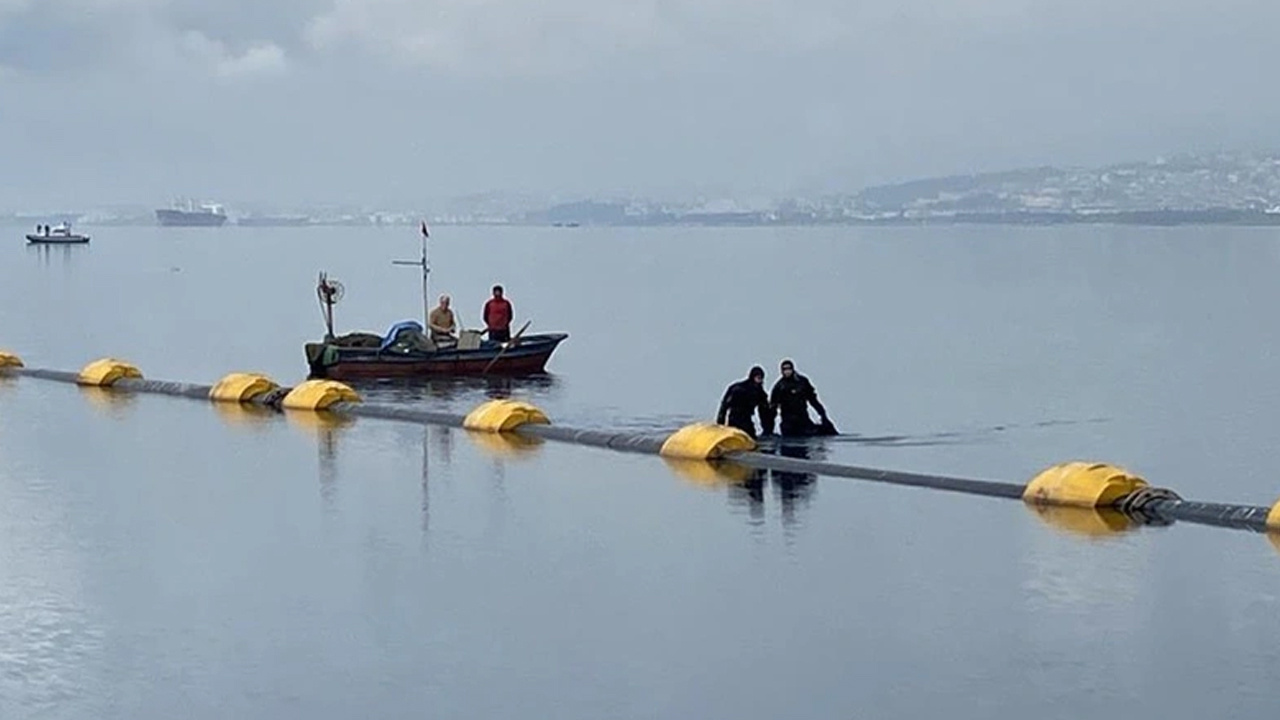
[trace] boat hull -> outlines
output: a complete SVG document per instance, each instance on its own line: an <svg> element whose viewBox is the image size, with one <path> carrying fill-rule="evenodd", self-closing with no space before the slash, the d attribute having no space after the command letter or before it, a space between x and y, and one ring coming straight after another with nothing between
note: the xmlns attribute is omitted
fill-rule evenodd
<svg viewBox="0 0 1280 720"><path fill-rule="evenodd" d="M545 372L545 366L556 349L568 336L562 332L525 336L503 353L501 344L485 341L479 348L467 350L446 349L433 352L399 352L375 348L345 347L322 343L306 343L304 349L312 377L338 380L388 378L431 378L476 375L531 375Z"/></svg>
<svg viewBox="0 0 1280 720"><path fill-rule="evenodd" d="M90 237L86 235L49 235L27 234L25 239L32 244L83 244L89 242Z"/></svg>

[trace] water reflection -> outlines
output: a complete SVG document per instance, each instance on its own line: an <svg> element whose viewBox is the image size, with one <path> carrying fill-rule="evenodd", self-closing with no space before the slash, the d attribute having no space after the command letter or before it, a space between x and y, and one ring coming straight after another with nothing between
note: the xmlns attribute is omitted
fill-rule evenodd
<svg viewBox="0 0 1280 720"><path fill-rule="evenodd" d="M421 466L420 501L421 529L423 542L425 547L429 534L430 517L429 498L429 481L430 469L429 458L430 454L429 450L431 427L424 425L422 429L422 462Z"/></svg>
<svg viewBox="0 0 1280 720"><path fill-rule="evenodd" d="M731 508L746 511L749 524L758 528L763 526L765 522L765 486L768 482L769 470L752 468L747 476L736 482L730 484L728 490L728 501Z"/></svg>
<svg viewBox="0 0 1280 720"><path fill-rule="evenodd" d="M1268 541L1278 554L1280 552L1280 531L1267 531L1266 536Z"/></svg>
<svg viewBox="0 0 1280 720"><path fill-rule="evenodd" d="M290 423L311 433L317 438L319 480L321 499L327 511L332 511L337 487L337 452L339 436L343 430L355 422L353 418L327 413L296 411L286 411L285 416Z"/></svg>
<svg viewBox="0 0 1280 720"><path fill-rule="evenodd" d="M517 398L537 402L555 399L561 389L561 380L550 373L520 377L498 376L460 376L426 379L396 379L353 381L347 383L369 401L388 402L415 405L429 404L437 409L441 405L452 406L466 404L468 409L484 400Z"/></svg>
<svg viewBox="0 0 1280 720"><path fill-rule="evenodd" d="M1141 527L1137 521L1116 510L1107 508L1091 508L1025 504L1028 510L1038 519L1046 525L1067 535L1091 538L1100 538L1121 534Z"/></svg>
<svg viewBox="0 0 1280 720"><path fill-rule="evenodd" d="M796 512L798 507L802 509L807 507L816 488L816 475L812 473L804 473L776 470L772 470L770 479L774 487L780 509L782 525L786 528L792 528L796 523ZM790 445L781 444L776 452L782 456L807 460L811 459L826 460L826 448L820 445L811 450L810 446L805 444Z"/></svg>
<svg viewBox="0 0 1280 720"><path fill-rule="evenodd" d="M56 263L64 268L72 267L74 260L73 255L78 252L86 251L86 247L82 245L62 244L39 244L27 244L27 251L38 256L40 264L47 267Z"/></svg>
<svg viewBox="0 0 1280 720"><path fill-rule="evenodd" d="M467 431L467 437L486 453L496 460L522 459L532 457L544 443L543 439L531 437L516 433L495 433L475 431Z"/></svg>
<svg viewBox="0 0 1280 720"><path fill-rule="evenodd" d="M455 376L425 379L407 379L403 378L353 381L347 383L362 393L374 394L385 400L409 402L436 399L453 400L478 394L496 398L505 398L517 394L526 394L532 396L547 396L560 386L560 379L550 373L517 377L494 375L472 376Z"/></svg>
<svg viewBox="0 0 1280 720"><path fill-rule="evenodd" d="M289 423L303 429L317 440L318 482L322 503L328 513L334 510L338 484L338 470L339 450L343 434L358 421L354 418L323 413L285 411ZM427 542L430 529L430 482L432 445L446 466L452 462L453 447L452 428L424 425L421 430L420 511L423 542ZM235 424L259 424L266 421L258 417L257 408L244 408L249 411L242 415L231 409L225 410L223 416ZM229 407L237 405L228 402Z"/></svg>
<svg viewBox="0 0 1280 720"><path fill-rule="evenodd" d="M214 402L213 405L217 413L226 424L235 427L256 428L275 423L279 421L279 416L277 412L271 409L254 405L235 402Z"/></svg>
<svg viewBox="0 0 1280 720"><path fill-rule="evenodd" d="M453 456L453 429L446 427L435 427L431 434L435 437L437 449L446 465L451 464Z"/></svg>
<svg viewBox="0 0 1280 720"><path fill-rule="evenodd" d="M793 530L799 523L797 512L807 507L815 489L817 478L816 474L772 469L754 469L750 476L730 489L730 505L746 508L750 522L754 525L763 525L766 515L766 484L772 486L781 526L787 531ZM789 443L784 441L767 452L789 458L823 460L826 456L826 449L820 444L803 442Z"/></svg>
<svg viewBox="0 0 1280 720"><path fill-rule="evenodd" d="M136 394L128 392L123 392L104 387L83 385L77 387L82 396L87 400L90 406L110 417L119 418L127 416L131 411L137 400Z"/></svg>
<svg viewBox="0 0 1280 720"><path fill-rule="evenodd" d="M670 469L686 481L699 486L718 488L724 486L744 482L757 470L731 461L717 460L697 460L667 457L663 456L662 460Z"/></svg>
<svg viewBox="0 0 1280 720"><path fill-rule="evenodd" d="M667 466L683 479L695 485L726 488L729 506L746 513L749 523L758 527L766 523L768 487L772 487L774 500L778 507L781 524L787 530L795 528L800 522L799 512L808 506L816 489L817 476L813 473L755 468L728 461L702 461L665 459ZM785 442L761 448L761 452L805 460L826 460L827 450L820 440L799 442Z"/></svg>
<svg viewBox="0 0 1280 720"><path fill-rule="evenodd" d="M548 373L520 377L498 376L459 376L425 379L390 379L352 383L352 387L370 401L409 405L428 405L431 409L467 413L486 400L516 398L542 405L556 395L561 387L559 378ZM472 441L494 460L490 466L491 495L496 504L495 515L499 522L506 512L505 463L509 460L528 456L540 447L541 441L528 439L518 435L498 435L482 433L467 433ZM447 458L453 432L461 432L450 428L436 427L431 430L437 436ZM424 456L424 479L426 475L426 460Z"/></svg>

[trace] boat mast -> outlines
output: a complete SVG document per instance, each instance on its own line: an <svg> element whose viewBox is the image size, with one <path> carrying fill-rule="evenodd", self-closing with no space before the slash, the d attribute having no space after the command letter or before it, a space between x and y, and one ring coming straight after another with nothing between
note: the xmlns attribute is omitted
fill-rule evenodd
<svg viewBox="0 0 1280 720"><path fill-rule="evenodd" d="M419 265L422 269L422 280L424 329L429 329L430 325L429 320L430 305L429 296L428 278L430 270L428 259L428 242L429 234L426 222L422 221L420 230L421 238L421 256L419 261L395 260L392 264L403 265Z"/></svg>
<svg viewBox="0 0 1280 720"><path fill-rule="evenodd" d="M317 294L321 304L322 314L327 330L325 341L330 343L334 338L333 305L343 296L345 289L339 281L330 279L325 272L321 270L317 286Z"/></svg>

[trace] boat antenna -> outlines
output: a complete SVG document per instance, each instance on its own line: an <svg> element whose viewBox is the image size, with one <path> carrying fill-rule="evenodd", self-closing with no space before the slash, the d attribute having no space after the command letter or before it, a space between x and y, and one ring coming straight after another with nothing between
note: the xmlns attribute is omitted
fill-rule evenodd
<svg viewBox="0 0 1280 720"><path fill-rule="evenodd" d="M420 225L421 245L421 256L419 261L394 260L392 264L401 265L419 265L422 269L423 314L424 328L429 328L429 314L430 308L428 278L430 270L428 258L428 249L429 229L424 219Z"/></svg>

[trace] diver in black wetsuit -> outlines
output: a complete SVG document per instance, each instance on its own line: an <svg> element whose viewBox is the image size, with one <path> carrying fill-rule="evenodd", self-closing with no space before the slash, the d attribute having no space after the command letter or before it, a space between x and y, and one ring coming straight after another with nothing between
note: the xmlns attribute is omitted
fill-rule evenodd
<svg viewBox="0 0 1280 720"><path fill-rule="evenodd" d="M741 429L753 438L757 437L752 414L759 412L762 432L767 435L773 433L774 416L767 396L763 388L764 370L759 366L753 366L746 379L735 382L728 386L721 400L716 420L717 424L726 424Z"/></svg>
<svg viewBox="0 0 1280 720"><path fill-rule="evenodd" d="M779 421L779 434L784 437L800 437L834 435L838 434L834 426L828 418L826 410L818 399L815 389L809 379L795 371L793 362L789 359L784 359L780 365L781 375L772 388L769 398L769 403L772 411L777 414ZM819 415L822 423L814 424L808 413L807 405L812 405Z"/></svg>

